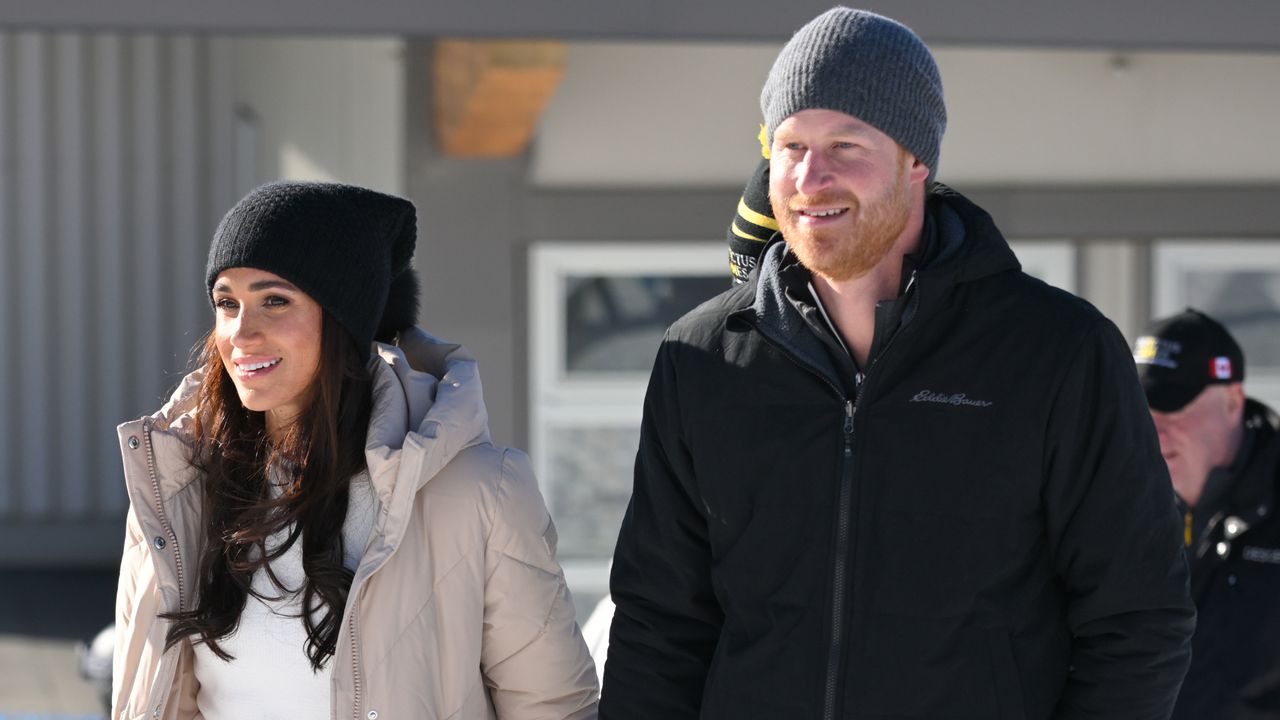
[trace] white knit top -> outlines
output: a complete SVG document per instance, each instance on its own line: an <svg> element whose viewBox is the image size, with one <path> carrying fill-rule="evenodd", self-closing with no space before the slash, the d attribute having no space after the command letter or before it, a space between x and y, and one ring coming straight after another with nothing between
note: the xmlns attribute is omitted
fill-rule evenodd
<svg viewBox="0 0 1280 720"><path fill-rule="evenodd" d="M236 631L218 644L236 659L229 662L220 659L203 643L194 644L194 672L199 685L197 705L205 720L224 720L254 718L265 720L329 720L331 699L330 680L333 659L321 672L314 672L305 651L307 636L301 616L302 589L305 579L302 564L302 538L269 565L273 573L292 593L275 588L264 568L254 573L252 587L268 601L249 594ZM352 479L347 516L343 524L344 566L354 572L365 551L379 505L366 472ZM278 547L287 535L284 531L268 539L268 549Z"/></svg>

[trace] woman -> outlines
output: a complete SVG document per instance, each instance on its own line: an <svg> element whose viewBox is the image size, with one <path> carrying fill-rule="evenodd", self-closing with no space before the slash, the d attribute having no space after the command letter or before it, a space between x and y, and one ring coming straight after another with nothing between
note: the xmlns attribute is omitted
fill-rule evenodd
<svg viewBox="0 0 1280 720"><path fill-rule="evenodd" d="M595 717L596 680L554 552L555 533L524 454L491 445L475 362L467 352L412 327L416 314L416 281L409 266L416 237L415 209L407 201L360 188L333 184L275 183L250 192L221 221L210 250L206 281L216 319L199 364L157 414L119 426L130 505L118 598L112 715L117 718L573 718Z"/></svg>

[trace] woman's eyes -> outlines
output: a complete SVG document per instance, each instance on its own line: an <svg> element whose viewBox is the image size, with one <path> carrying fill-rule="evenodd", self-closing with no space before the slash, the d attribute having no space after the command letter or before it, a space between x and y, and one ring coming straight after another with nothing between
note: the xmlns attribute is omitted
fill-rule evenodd
<svg viewBox="0 0 1280 720"><path fill-rule="evenodd" d="M266 307L278 308L286 306L290 303L289 299L282 296L272 295L264 298L262 304ZM221 298L214 301L215 308L226 311L233 311L239 308L239 303L229 298Z"/></svg>

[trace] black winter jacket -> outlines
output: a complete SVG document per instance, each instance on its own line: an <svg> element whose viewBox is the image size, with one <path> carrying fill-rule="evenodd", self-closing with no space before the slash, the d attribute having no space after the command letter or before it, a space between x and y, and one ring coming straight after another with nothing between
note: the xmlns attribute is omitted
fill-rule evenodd
<svg viewBox="0 0 1280 720"><path fill-rule="evenodd" d="M1167 719L1188 663L1194 616L1173 493L1127 345L1114 326L1086 303L1025 275L987 214L951 190L931 197L926 225L939 248L910 284L898 333L883 340L861 383L800 282L789 281L785 244L771 245L751 280L700 306L670 328L657 356L645 402L633 496L620 533L611 579L614 614L600 713L605 720L895 718L1000 720L1092 718Z"/></svg>
<svg viewBox="0 0 1280 720"><path fill-rule="evenodd" d="M1193 552L1191 568L1193 596L1198 610L1198 625L1193 642L1193 658L1173 715L1176 720L1280 720L1280 506L1276 505L1280 488L1280 416L1252 399L1246 404L1244 424L1250 436L1246 444L1249 458L1231 484L1223 509L1213 514Z"/></svg>

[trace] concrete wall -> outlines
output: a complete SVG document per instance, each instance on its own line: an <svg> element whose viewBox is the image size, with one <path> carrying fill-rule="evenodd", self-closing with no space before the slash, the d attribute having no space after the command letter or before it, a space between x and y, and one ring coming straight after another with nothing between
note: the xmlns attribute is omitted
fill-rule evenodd
<svg viewBox="0 0 1280 720"><path fill-rule="evenodd" d="M248 38L223 39L234 62L234 91L237 104L257 130L256 179L260 182L283 178L350 182L397 194L403 193L405 132L404 42L393 39L310 38Z"/></svg>
<svg viewBox="0 0 1280 720"><path fill-rule="evenodd" d="M1274 118L1280 115L1280 54L1184 53L942 48L935 50L946 93L949 121L941 152L939 180L955 185L1061 184L1280 183L1280 134L1274 133ZM681 45L580 43L572 45L563 84L544 115L533 153L531 182L551 187L648 187L740 185L758 156L759 92L779 45Z"/></svg>

